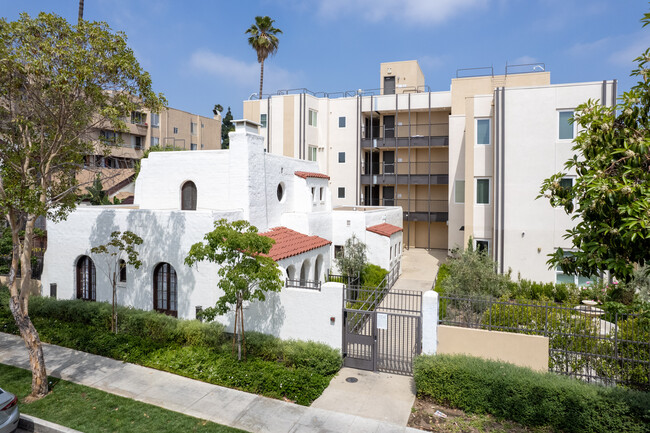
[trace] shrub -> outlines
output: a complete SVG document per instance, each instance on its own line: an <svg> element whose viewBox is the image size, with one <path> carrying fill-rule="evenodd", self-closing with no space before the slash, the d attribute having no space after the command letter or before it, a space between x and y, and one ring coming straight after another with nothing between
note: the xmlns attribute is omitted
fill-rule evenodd
<svg viewBox="0 0 650 433"><path fill-rule="evenodd" d="M365 264L362 271L361 275L362 281L362 285L368 287L378 287L383 283L384 279L389 272L377 265L371 264Z"/></svg>
<svg viewBox="0 0 650 433"><path fill-rule="evenodd" d="M473 248L471 238L466 248L461 252L456 252L448 262L449 274L441 283L441 288L444 294L448 295L467 296L485 296L500 297L507 291L507 277L500 275L495 272L496 264L485 252Z"/></svg>
<svg viewBox="0 0 650 433"><path fill-rule="evenodd" d="M414 362L414 378L419 396L428 396L440 403L472 413L486 413L530 426L548 426L568 432L645 432L650 422L650 394L619 388L594 385L550 373L538 373L528 369L501 362L491 361L460 355L418 356Z"/></svg>
<svg viewBox="0 0 650 433"><path fill-rule="evenodd" d="M435 291L442 295L444 294L443 284L441 283L448 278L450 274L450 268L446 263L442 263L439 267L434 288Z"/></svg>

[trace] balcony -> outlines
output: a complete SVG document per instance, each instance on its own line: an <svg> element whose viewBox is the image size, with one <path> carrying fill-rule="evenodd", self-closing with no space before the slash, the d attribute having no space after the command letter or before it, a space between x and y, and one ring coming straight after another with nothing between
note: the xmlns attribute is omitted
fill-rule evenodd
<svg viewBox="0 0 650 433"><path fill-rule="evenodd" d="M382 126L376 125L370 126L362 130L361 148L389 148L412 147L445 147L449 145L449 126L447 123L441 124L431 124L422 124L399 125L394 127L383 125Z"/></svg>
<svg viewBox="0 0 650 433"><path fill-rule="evenodd" d="M368 165L362 166L361 184L386 185L449 185L448 166L448 161L439 161L437 162L412 162L382 163L379 167L372 165L372 174L370 174L371 169Z"/></svg>
<svg viewBox="0 0 650 433"><path fill-rule="evenodd" d="M286 288L297 288L314 290L319 291L321 290L321 281L315 281L303 279L286 279Z"/></svg>
<svg viewBox="0 0 650 433"><path fill-rule="evenodd" d="M397 199L383 199L381 203L385 206L400 206L403 210L403 219L406 221L417 221L446 222L448 219L448 200L407 199L399 198Z"/></svg>

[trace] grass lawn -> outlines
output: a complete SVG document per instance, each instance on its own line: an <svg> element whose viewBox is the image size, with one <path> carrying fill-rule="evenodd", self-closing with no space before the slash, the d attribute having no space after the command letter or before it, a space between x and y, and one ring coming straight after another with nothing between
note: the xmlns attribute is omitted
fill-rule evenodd
<svg viewBox="0 0 650 433"><path fill-rule="evenodd" d="M88 433L100 433L117 432L124 433L183 432L203 432L210 433L243 432L241 430L217 424L111 394L51 377L49 378L51 391L45 398L29 404L19 403L20 412ZM0 364L0 387L17 395L20 403L29 393L31 385L31 372L18 368Z"/></svg>

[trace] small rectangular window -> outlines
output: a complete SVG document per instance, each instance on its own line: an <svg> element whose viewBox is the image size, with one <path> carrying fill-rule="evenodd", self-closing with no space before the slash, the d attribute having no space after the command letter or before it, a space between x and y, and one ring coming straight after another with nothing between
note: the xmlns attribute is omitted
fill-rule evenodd
<svg viewBox="0 0 650 433"><path fill-rule="evenodd" d="M191 122L191 135L197 135L197 123L193 122Z"/></svg>
<svg viewBox="0 0 650 433"><path fill-rule="evenodd" d="M345 187L339 187L338 190L338 198L345 198Z"/></svg>
<svg viewBox="0 0 650 433"><path fill-rule="evenodd" d="M490 178L477 178L476 181L476 204L490 204Z"/></svg>
<svg viewBox="0 0 650 433"><path fill-rule="evenodd" d="M309 125L315 127L317 127L317 118L318 112L315 110L309 109Z"/></svg>
<svg viewBox="0 0 650 433"><path fill-rule="evenodd" d="M324 189L325 188L321 187L319 189L319 196L321 203L324 199Z"/></svg>
<svg viewBox="0 0 650 433"><path fill-rule="evenodd" d="M178 128L176 127L173 128L173 133L176 134L178 134Z"/></svg>
<svg viewBox="0 0 650 433"><path fill-rule="evenodd" d="M159 146L159 138L157 137L151 137L151 145L152 147L157 146Z"/></svg>
<svg viewBox="0 0 650 433"><path fill-rule="evenodd" d="M151 119L152 127L159 127L160 121L160 115L157 113L151 113Z"/></svg>
<svg viewBox="0 0 650 433"><path fill-rule="evenodd" d="M571 121L575 112L571 110L569 111L558 111L559 127L559 140L572 140L574 137L574 125Z"/></svg>
<svg viewBox="0 0 650 433"><path fill-rule="evenodd" d="M119 263L120 272L119 275L119 281L122 282L126 282L127 280L126 267L126 263L124 260L120 260Z"/></svg>
<svg viewBox="0 0 650 433"><path fill-rule="evenodd" d="M190 151L191 150L197 150L197 144L195 143L191 143Z"/></svg>
<svg viewBox="0 0 650 433"><path fill-rule="evenodd" d="M573 178L567 177L563 178L562 178L559 183L562 188L569 189L569 190L573 188Z"/></svg>
<svg viewBox="0 0 650 433"><path fill-rule="evenodd" d="M315 198L315 187L312 187L311 190L312 202Z"/></svg>
<svg viewBox="0 0 650 433"><path fill-rule="evenodd" d="M339 118L339 128L345 128L346 126L346 117L342 116L340 117Z"/></svg>
<svg viewBox="0 0 650 433"><path fill-rule="evenodd" d="M311 161L317 161L317 148L314 146L309 146L308 149L308 160Z"/></svg>
<svg viewBox="0 0 650 433"><path fill-rule="evenodd" d="M341 163L345 163L345 152L339 152L338 155L338 162Z"/></svg>
<svg viewBox="0 0 650 433"><path fill-rule="evenodd" d="M136 111L132 111L131 114L131 123L133 124L146 125L146 114L141 112Z"/></svg>
<svg viewBox="0 0 650 433"><path fill-rule="evenodd" d="M490 119L476 119L476 145L491 145Z"/></svg>
<svg viewBox="0 0 650 433"><path fill-rule="evenodd" d="M481 239L475 239L475 244L474 246L477 251L480 251L485 253L488 254L490 253L490 244L489 240Z"/></svg>
<svg viewBox="0 0 650 433"><path fill-rule="evenodd" d="M135 149L141 149L142 147L142 137L138 136L132 136L132 147Z"/></svg>
<svg viewBox="0 0 650 433"><path fill-rule="evenodd" d="M341 245L335 245L334 248L334 252L335 258L343 257L344 253L344 247Z"/></svg>
<svg viewBox="0 0 650 433"><path fill-rule="evenodd" d="M262 126L262 128L266 128L267 126L267 114L261 114L260 117L260 122Z"/></svg>
<svg viewBox="0 0 650 433"><path fill-rule="evenodd" d="M456 204L460 204L464 203L465 197L465 181L463 180L455 180L454 196L454 200Z"/></svg>

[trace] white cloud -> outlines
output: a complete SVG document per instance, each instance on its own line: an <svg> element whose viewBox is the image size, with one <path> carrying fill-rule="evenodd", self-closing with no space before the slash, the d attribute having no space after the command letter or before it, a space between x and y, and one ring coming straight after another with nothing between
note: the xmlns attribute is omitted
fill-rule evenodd
<svg viewBox="0 0 650 433"><path fill-rule="evenodd" d="M203 49L195 51L191 56L189 64L192 70L197 73L208 74L223 80L228 83L253 91L259 89L260 69L259 63L255 62L248 62ZM278 67L267 61L264 67L264 93L296 87L301 77L301 73L294 73L282 68Z"/></svg>
<svg viewBox="0 0 650 433"><path fill-rule="evenodd" d="M588 57L592 57L598 55L612 64L627 68L634 64L634 59L638 57L650 47L650 35L645 31L608 37L589 42L576 43L566 51L573 56Z"/></svg>
<svg viewBox="0 0 650 433"><path fill-rule="evenodd" d="M517 58L508 62L509 65L521 65L538 63L539 62L537 58L531 56L525 55Z"/></svg>
<svg viewBox="0 0 650 433"><path fill-rule="evenodd" d="M404 0L400 1L392 0L319 0L318 12L329 18L337 18L344 14L355 14L359 18L374 22L382 21L387 18L398 20L407 20L412 23L439 23L464 11L485 7L489 0Z"/></svg>
<svg viewBox="0 0 650 433"><path fill-rule="evenodd" d="M622 47L613 52L608 59L612 64L623 65L627 66L633 64L635 59L645 52L650 46L650 35L646 31L641 33L637 33L631 36L628 40L621 43Z"/></svg>

